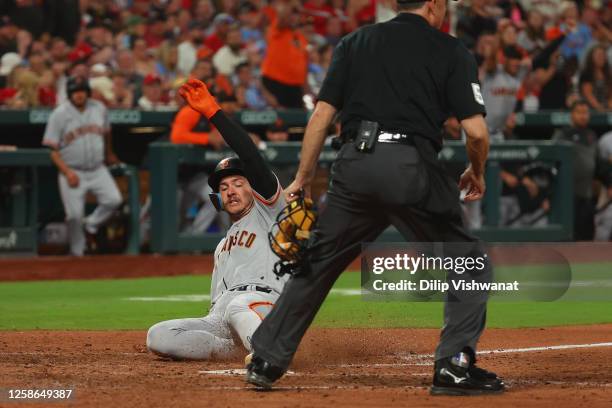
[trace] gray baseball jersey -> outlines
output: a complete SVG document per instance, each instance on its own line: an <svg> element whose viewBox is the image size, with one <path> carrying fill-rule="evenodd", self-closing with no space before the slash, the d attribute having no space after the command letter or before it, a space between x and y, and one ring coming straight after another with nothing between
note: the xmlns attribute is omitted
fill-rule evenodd
<svg viewBox="0 0 612 408"><path fill-rule="evenodd" d="M276 193L269 201L254 191L254 205L250 212L231 226L228 231L225 238L218 245L215 251L214 258L215 265L213 272L211 288L211 298L213 305L226 290L239 286L252 284L269 287L280 293L288 277L278 278L273 271L274 264L280 259L271 251L268 239L268 234L277 216L286 204L280 183Z"/></svg>
<svg viewBox="0 0 612 408"><path fill-rule="evenodd" d="M507 73L502 66L499 66L495 72L485 74L482 80L482 93L487 111L486 122L490 134L500 133L504 128L507 119L514 110L517 99L517 93L520 87L522 80L526 74L527 70L522 67L518 75L514 76Z"/></svg>
<svg viewBox="0 0 612 408"><path fill-rule="evenodd" d="M58 149L62 159L71 168L82 170L93 170L104 163L104 133L110 130L108 116L106 107L102 103L88 98L85 109L82 113L71 103L67 101L58 106L51 114L48 121L43 139L43 144Z"/></svg>

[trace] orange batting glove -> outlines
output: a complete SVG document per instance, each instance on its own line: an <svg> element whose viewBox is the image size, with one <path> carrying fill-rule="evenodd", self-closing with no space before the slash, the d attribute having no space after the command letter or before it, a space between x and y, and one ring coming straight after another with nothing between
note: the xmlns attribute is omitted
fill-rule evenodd
<svg viewBox="0 0 612 408"><path fill-rule="evenodd" d="M209 119L217 113L221 109L214 97L210 93L205 83L197 79L189 79L185 84L180 87L179 93L192 108Z"/></svg>

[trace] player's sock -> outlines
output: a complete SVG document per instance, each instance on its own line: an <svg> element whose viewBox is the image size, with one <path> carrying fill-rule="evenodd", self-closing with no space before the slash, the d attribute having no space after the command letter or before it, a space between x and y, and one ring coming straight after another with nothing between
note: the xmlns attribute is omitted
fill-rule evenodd
<svg viewBox="0 0 612 408"><path fill-rule="evenodd" d="M261 323L262 320L257 313L249 309L248 310L232 313L229 317L229 322L234 331L238 334L244 346L248 351L252 351L251 340L252 335ZM267 307L271 309L271 305Z"/></svg>

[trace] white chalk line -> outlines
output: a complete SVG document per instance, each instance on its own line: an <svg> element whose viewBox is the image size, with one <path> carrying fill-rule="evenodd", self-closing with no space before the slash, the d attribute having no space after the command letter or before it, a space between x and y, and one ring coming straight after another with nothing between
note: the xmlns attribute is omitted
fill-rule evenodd
<svg viewBox="0 0 612 408"><path fill-rule="evenodd" d="M519 348L484 350L478 351L477 354L484 356L492 354L529 353L527 352L548 351L578 349L591 348L612 347L612 342L605 342L601 343L574 344L564 345L542 346L535 347ZM434 354L418 354L414 355L401 356L404 360L416 360L433 358Z"/></svg>
<svg viewBox="0 0 612 408"><path fill-rule="evenodd" d="M131 297L123 298L122 300L141 302L184 302L195 303L209 301L211 296L208 294L177 294L175 295L152 296L146 297ZM330 293L333 295L346 296L359 296L362 294L361 289L332 289Z"/></svg>
<svg viewBox="0 0 612 408"><path fill-rule="evenodd" d="M398 388L410 390L427 390L430 386L422 386L404 385L396 387L386 386L373 386L351 385L314 385L310 386L279 386L272 389L276 391L315 390L362 390L366 389L373 390L377 390L392 389L397 390ZM516 381L506 385L511 388L515 385L545 385L562 386L579 387L602 388L612 387L612 383L582 382L560 381ZM208 390L223 390L252 391L256 388L248 386L218 386L204 387Z"/></svg>
<svg viewBox="0 0 612 408"><path fill-rule="evenodd" d="M487 350L480 351L476 354L484 356L495 354L526 353L529 352L562 350L591 348L608 347L612 347L612 342L606 342L602 343L590 343L584 344L562 345L545 346L522 348ZM414 362L394 363L354 364L327 365L326 368L376 368L395 367L418 366L432 366L434 361L412 361ZM232 376L245 375L247 371L243 368L237 369L205 370L198 371L201 374L209 375ZM400 357L406 360L416 360L433 359L434 354L416 354ZM303 374L290 371L285 375L294 376L305 375ZM417 373L412 374L416 376L424 376L429 374ZM329 376L336 376L336 374L332 374Z"/></svg>
<svg viewBox="0 0 612 408"><path fill-rule="evenodd" d="M242 368L235 369L229 369L207 370L201 370L197 372L200 374L208 375L225 376L242 376L246 375L246 369ZM335 373L314 374L300 373L292 371L288 371L284 376L298 376L321 377L338 377L339 375ZM397 373L377 373L376 376L397 376ZM430 376L430 373L410 373L411 376Z"/></svg>
<svg viewBox="0 0 612 408"><path fill-rule="evenodd" d="M308 385L304 386L274 386L272 391L289 391L312 390L362 390L367 389L371 390L392 389L397 390L398 387L378 386L341 385L332 385L328 386L324 385ZM252 386L212 386L210 387L205 387L206 390L220 390L253 391L258 389ZM425 390L429 388L425 386L414 386L407 385L400 387L404 389Z"/></svg>

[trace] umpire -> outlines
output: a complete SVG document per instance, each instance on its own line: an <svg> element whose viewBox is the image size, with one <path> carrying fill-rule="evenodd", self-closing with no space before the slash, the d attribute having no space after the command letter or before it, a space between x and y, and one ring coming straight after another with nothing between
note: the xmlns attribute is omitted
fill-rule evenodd
<svg viewBox="0 0 612 408"><path fill-rule="evenodd" d="M342 124L342 145L331 172L327 207L321 215L306 262L286 286L274 309L263 322L252 338L254 354L247 368L247 382L267 389L286 371L303 336L338 276L360 252L362 243L372 241L392 223L408 241L465 242L481 247L479 241L467 232L462 221L459 201L460 189L467 189L466 200L480 200L485 190L484 173L489 144L475 59L458 40L439 31L446 12L446 0L414 1L398 0L399 15L388 22L366 26L343 38L336 48L316 106L305 133L296 180L284 191L291 201L302 188L308 194L328 125L339 110ZM504 390L504 384L495 374L475 366L476 344L485 326L486 298L477 302L446 302L444 310L445 322L436 352L432 395L454 395L496 393ZM460 178L459 186L443 172L436 156L442 145L442 124L451 115L457 116L467 135L466 146L470 164Z"/></svg>

